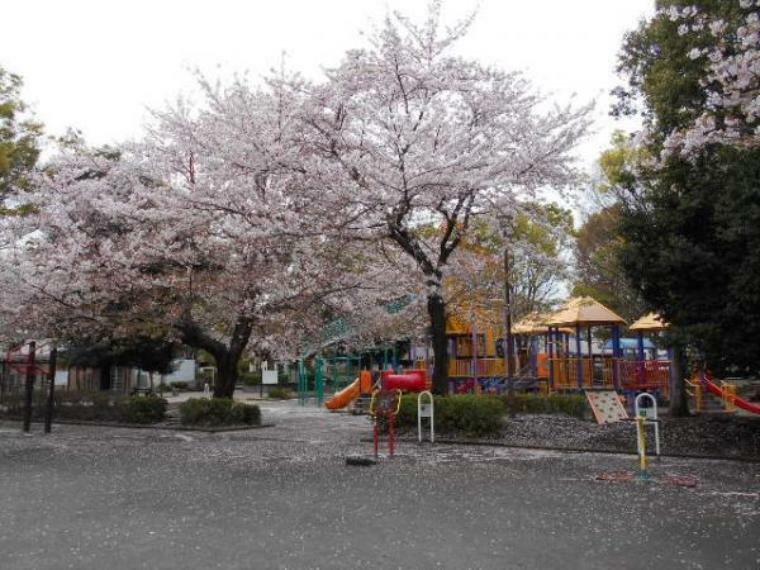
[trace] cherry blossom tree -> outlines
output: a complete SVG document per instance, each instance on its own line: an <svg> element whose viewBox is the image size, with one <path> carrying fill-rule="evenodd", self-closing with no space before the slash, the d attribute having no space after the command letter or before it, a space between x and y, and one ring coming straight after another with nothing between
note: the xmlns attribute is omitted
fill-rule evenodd
<svg viewBox="0 0 760 570"><path fill-rule="evenodd" d="M692 38L694 46L689 53L690 59L704 61L707 70L701 82L706 101L704 109L686 128L675 130L665 142L665 153L681 152L685 155L693 154L707 144L716 143L740 146L757 146L760 141L760 0L730 0L737 3L742 13L739 19L731 21L708 15L695 6L679 7L673 5L663 12L672 21L680 23L678 34ZM709 36L707 42L702 39L705 35Z"/></svg>
<svg viewBox="0 0 760 570"><path fill-rule="evenodd" d="M283 355L289 348L301 321L318 321L325 309L340 310L372 276L372 270L356 271L356 259L339 255L341 246L318 230L319 217L310 216L307 196L300 192L299 169L290 167L295 151L289 144L289 102L269 92L244 89L238 83L223 91L207 85L207 103L199 113L182 104L158 114L148 139L105 152L79 147L55 158L39 178L34 192L22 197L35 211L28 217L5 221L4 236L11 235L2 285L4 313L11 330L33 333L60 338L102 335L116 338L134 336L176 339L192 347L204 349L215 357L218 373L214 396L230 396L234 389L240 357L248 349Z"/></svg>
<svg viewBox="0 0 760 570"><path fill-rule="evenodd" d="M435 357L434 390L439 394L447 391L446 301L442 284L454 254L471 229L474 218L497 212L511 218L543 187L565 188L576 181L572 152L588 126L588 107L551 106L520 73L507 73L455 55L451 49L469 30L471 18L449 28L441 23L441 2L432 2L427 20L419 26L398 13L388 17L377 31L370 35L367 48L349 51L338 67L327 71L327 81L313 85L293 84L293 92L307 92L303 146L310 149L309 173L312 187L320 189L322 201L357 239L368 241L383 239L413 260L426 287L427 307ZM435 236L423 235L419 228L432 224L442 229Z"/></svg>

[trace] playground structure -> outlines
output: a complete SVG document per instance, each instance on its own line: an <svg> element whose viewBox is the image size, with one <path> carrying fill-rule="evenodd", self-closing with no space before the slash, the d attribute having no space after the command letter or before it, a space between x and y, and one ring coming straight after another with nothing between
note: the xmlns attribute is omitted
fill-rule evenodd
<svg viewBox="0 0 760 570"><path fill-rule="evenodd" d="M659 332L668 326L658 321L653 324L649 315L634 323L629 329L637 334L637 339L623 339L620 332L626 322L611 310L588 296L569 300L558 312L545 315L532 315L516 323L513 333L525 348L516 350L519 357L528 361L530 373L540 391L578 391L594 389L613 389L632 399L640 392L654 393L662 400L669 398L670 382L670 359L657 358L657 347L650 339L644 338L644 334ZM600 328L608 329L610 337L602 346L595 349L594 332Z"/></svg>
<svg viewBox="0 0 760 570"><path fill-rule="evenodd" d="M378 390L373 391L369 411L369 415L373 425L373 439L374 455L376 459L379 455L379 441L380 437L381 423L386 423L388 431L388 442L389 456L392 457L395 452L396 431L395 427L397 415L400 410L402 390Z"/></svg>
<svg viewBox="0 0 760 570"><path fill-rule="evenodd" d="M447 321L450 362L449 393L499 394L511 386L517 390L545 393L615 390L632 409L637 394L650 393L661 403L669 400L672 378L672 352L658 340L669 325L656 314L645 315L627 327L634 337L624 339L620 333L627 324L620 316L592 298L581 297L570 300L556 312L540 315L529 315L512 326L512 378L507 378L506 345L504 331L486 314L473 312L475 320L469 322L453 314ZM391 347L375 348L362 354L328 357L316 356L310 360L310 375L303 360L298 363L299 402L313 401L332 410L346 409L353 404L355 411L366 411L373 388L377 387L381 373L388 371L403 374L410 370L423 370L430 378L432 369L429 348L395 342ZM701 380L688 384L695 411L700 412L711 398L718 399L726 411L742 410L757 414L758 405L738 397L736 385L725 381L719 385Z"/></svg>
<svg viewBox="0 0 760 570"><path fill-rule="evenodd" d="M620 332L626 323L620 316L592 298L581 297L571 299L555 313L530 315L515 323L512 328L512 351L507 350L504 329L498 322L498 316L480 308L472 308L470 322L455 313L446 320L449 355L449 393L499 394L507 390L511 382L512 388L544 393L598 389L613 389L625 396L629 403L640 392L654 393L662 402L669 398L671 359L659 357L655 339L668 326L655 315L644 316L629 327L637 338L623 339ZM330 357L316 356L311 359L311 375L302 361L299 365L299 397L302 404L313 399L319 406L329 400L328 409L342 409L354 402L369 403L368 383L359 381L360 371L405 370L400 365L400 346L397 341L389 354L387 347L362 354ZM430 351L410 346L404 360L409 367L431 371ZM593 335L600 330L609 331L607 343L600 343ZM510 368L512 373L508 379L506 353L513 354Z"/></svg>
<svg viewBox="0 0 760 570"><path fill-rule="evenodd" d="M372 373L367 370L362 370L357 378L347 386L334 394L334 396L325 403L326 408L330 410L337 410L345 408L357 399L363 394L370 394L373 386Z"/></svg>
<svg viewBox="0 0 760 570"><path fill-rule="evenodd" d="M311 403L321 406L328 403L328 409L335 410L343 409L358 399L364 404L368 405L373 385L377 382L377 377L382 370L401 370L399 343L394 343L357 354L348 354L329 356L319 353L309 358L303 358L293 363L297 386L299 404L304 405ZM374 375L374 381L367 375L362 373ZM360 377L364 377L364 381L360 381ZM406 364L411 364L407 358Z"/></svg>
<svg viewBox="0 0 760 570"><path fill-rule="evenodd" d="M434 419L433 410L434 402L432 396L428 390L429 384L426 370L410 370L405 373L398 374L391 371L383 371L377 387L373 390L369 408L369 415L373 425L373 442L375 459L379 454L379 441L380 433L383 424L387 426L389 455L392 458L395 452L396 432L396 420L401 404L401 398L404 393L418 393L418 441L422 441L422 428L421 419L424 415L430 418L430 434L431 442L434 442ZM426 409L422 404L422 394L429 396L429 402Z"/></svg>

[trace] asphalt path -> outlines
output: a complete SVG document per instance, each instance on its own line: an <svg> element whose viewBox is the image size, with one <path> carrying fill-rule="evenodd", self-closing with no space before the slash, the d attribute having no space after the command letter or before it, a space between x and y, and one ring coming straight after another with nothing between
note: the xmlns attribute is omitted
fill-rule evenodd
<svg viewBox="0 0 760 570"><path fill-rule="evenodd" d="M760 568L760 467L739 462L665 459L652 467L653 482L600 481L601 474L633 470L636 462L631 456L550 452L477 446L400 444L397 456L370 467L347 466L345 457L370 452L370 444L360 441L371 433L367 419L284 403L262 403L265 421L275 422L275 428L214 434L165 430L59 426L47 437L36 424L32 436L22 436L16 423L0 423L0 566L3 570L79 568L105 569L242 568L522 568L527 569ZM698 485L689 488L666 483L668 475L686 475Z"/></svg>

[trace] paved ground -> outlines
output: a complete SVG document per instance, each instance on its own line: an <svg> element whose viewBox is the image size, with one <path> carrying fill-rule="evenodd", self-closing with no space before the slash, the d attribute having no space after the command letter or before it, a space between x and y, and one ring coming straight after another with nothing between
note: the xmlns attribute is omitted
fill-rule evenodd
<svg viewBox="0 0 760 570"><path fill-rule="evenodd" d="M756 464L668 459L654 469L655 475L684 474L695 476L700 484L692 489L653 483L596 481L599 473L633 468L629 456L534 452L484 447L401 445L399 457L374 467L346 467L344 456L369 450L359 439L370 434L367 419L296 408L293 403L263 403L265 419L277 422L274 428L224 434L209 434L152 430L57 426L53 436L20 436L17 424L0 424L0 569L84 568L116 570L138 568L573 568L594 569L663 568L760 569L760 470Z"/></svg>

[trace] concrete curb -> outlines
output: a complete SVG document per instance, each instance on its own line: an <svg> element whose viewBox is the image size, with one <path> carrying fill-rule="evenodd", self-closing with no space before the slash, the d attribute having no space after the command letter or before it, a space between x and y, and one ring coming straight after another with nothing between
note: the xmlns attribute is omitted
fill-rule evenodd
<svg viewBox="0 0 760 570"><path fill-rule="evenodd" d="M177 425L145 424L130 424L111 422L94 422L67 420L54 420L52 425L69 425L89 427L107 427L112 428L145 429L176 431L187 431L211 433L231 432L253 430L274 427L275 423L267 423L255 426L244 425L212 427L201 427ZM2 418L0 421L13 422L17 423L23 421L14 419ZM41 424L45 421L37 420L32 420L33 424Z"/></svg>

